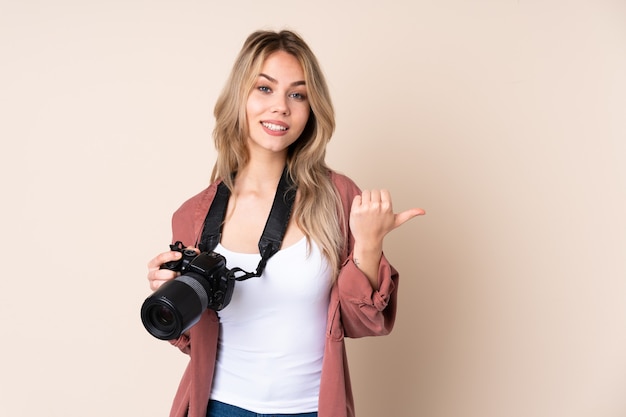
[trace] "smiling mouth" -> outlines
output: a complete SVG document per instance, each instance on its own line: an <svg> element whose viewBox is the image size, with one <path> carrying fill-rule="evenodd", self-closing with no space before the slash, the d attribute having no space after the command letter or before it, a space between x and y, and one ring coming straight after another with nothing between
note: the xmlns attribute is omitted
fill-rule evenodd
<svg viewBox="0 0 626 417"><path fill-rule="evenodd" d="M272 131L276 131L276 132L289 130L288 129L288 127L283 126L271 123L265 122L261 122L262 125L266 128Z"/></svg>

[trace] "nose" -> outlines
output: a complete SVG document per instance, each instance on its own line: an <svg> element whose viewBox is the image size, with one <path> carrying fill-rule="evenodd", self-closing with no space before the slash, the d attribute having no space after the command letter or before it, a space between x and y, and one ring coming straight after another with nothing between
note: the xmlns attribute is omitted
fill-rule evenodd
<svg viewBox="0 0 626 417"><path fill-rule="evenodd" d="M286 97L282 95L276 95L273 100L271 110L273 113L277 113L285 115L289 115L289 107L288 102Z"/></svg>

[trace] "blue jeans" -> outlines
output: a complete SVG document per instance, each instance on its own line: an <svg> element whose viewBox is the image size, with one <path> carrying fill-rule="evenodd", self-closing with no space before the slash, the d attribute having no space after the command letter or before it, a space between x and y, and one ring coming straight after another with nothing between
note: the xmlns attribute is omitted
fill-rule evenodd
<svg viewBox="0 0 626 417"><path fill-rule="evenodd" d="M210 400L208 406L206 417L317 417L318 413L316 412L293 414L260 414L214 400Z"/></svg>

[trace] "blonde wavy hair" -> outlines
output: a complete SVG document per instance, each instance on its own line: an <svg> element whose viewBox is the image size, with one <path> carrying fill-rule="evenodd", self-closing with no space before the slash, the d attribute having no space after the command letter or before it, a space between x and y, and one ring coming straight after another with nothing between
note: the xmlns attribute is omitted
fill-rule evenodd
<svg viewBox="0 0 626 417"><path fill-rule="evenodd" d="M329 168L325 162L326 146L331 137L335 127L334 111L326 81L315 55L298 34L288 30L276 31L256 31L247 38L237 58L224 88L215 105L214 114L216 121L213 135L218 156L212 173L211 182L221 178L232 191L233 185L232 174L247 164L249 157L247 145L248 127L246 112L247 100L265 60L274 52L284 51L297 58L303 69L310 108L310 115L303 133L289 148L287 160L288 171L300 195L292 216L309 241L313 239L327 258L335 276L339 268L340 256L344 243L340 223L345 221L338 196L329 174Z"/></svg>

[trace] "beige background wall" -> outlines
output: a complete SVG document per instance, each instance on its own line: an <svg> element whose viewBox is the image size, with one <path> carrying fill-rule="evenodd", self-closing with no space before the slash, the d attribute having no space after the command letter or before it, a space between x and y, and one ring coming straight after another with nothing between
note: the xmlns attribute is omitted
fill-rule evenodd
<svg viewBox="0 0 626 417"><path fill-rule="evenodd" d="M0 416L165 416L187 358L147 334L139 321L139 305L149 293L144 264L170 240L169 218L176 206L206 185L214 158L211 139L212 106L244 37L255 28L292 28L300 32L318 54L331 85L339 125L329 150L329 162L365 187L389 187L399 211L417 204L429 212L388 236L386 253L402 273L397 330L387 338L348 341L359 417L624 417L626 411L626 4L622 1L462 1L169 1L69 1L0 0L0 111L3 275L0 280L2 345L0 359Z"/></svg>

